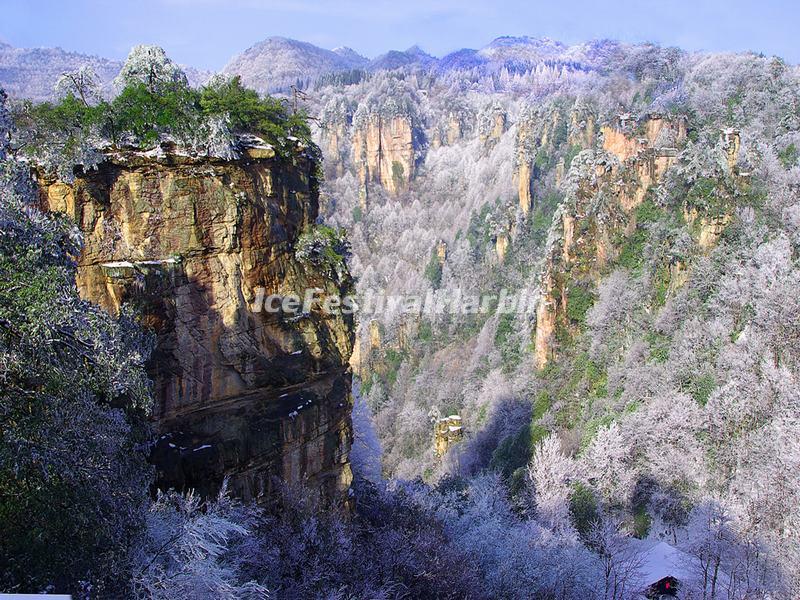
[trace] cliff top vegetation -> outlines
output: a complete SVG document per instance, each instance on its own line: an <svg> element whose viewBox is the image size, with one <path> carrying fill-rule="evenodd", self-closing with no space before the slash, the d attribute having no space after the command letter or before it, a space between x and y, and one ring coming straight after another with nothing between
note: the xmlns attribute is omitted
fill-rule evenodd
<svg viewBox="0 0 800 600"><path fill-rule="evenodd" d="M195 154L226 158L235 158L238 135L247 134L258 136L280 153L299 141L311 146L307 115L302 111L295 111L284 101L267 95L263 96L243 85L239 77L215 76L204 87L191 88L183 71L157 46L137 46L131 52L115 83L118 94L110 99L102 98L99 78L89 66L64 74L55 85L60 101L37 103L27 101L18 105L14 111L17 133L16 145L22 152L63 179L70 180L76 165L89 169L102 161L101 149L120 148L151 149L163 142L171 142Z"/></svg>

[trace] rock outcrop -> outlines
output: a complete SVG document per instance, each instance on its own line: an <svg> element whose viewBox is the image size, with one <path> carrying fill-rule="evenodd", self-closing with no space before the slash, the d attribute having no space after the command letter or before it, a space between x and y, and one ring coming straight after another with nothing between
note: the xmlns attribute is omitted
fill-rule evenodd
<svg viewBox="0 0 800 600"><path fill-rule="evenodd" d="M443 240L439 240L437 243L436 248L437 259L440 266L443 267L447 259L448 253L448 247L447 243Z"/></svg>
<svg viewBox="0 0 800 600"><path fill-rule="evenodd" d="M740 158L741 142L740 132L734 128L725 128L722 132L722 144L725 151L727 167L730 174L742 175L737 170L737 164Z"/></svg>
<svg viewBox="0 0 800 600"><path fill-rule="evenodd" d="M592 108L582 103L578 103L572 110L570 114L570 121L568 129L568 144L571 146L577 146L585 149L590 148L594 145L596 134L596 118Z"/></svg>
<svg viewBox="0 0 800 600"><path fill-rule="evenodd" d="M323 152L325 157L325 164L326 176L333 178L341 177L345 172L346 160L346 156L343 150L346 146L346 142L348 135L348 124L344 122L337 122L328 125L324 128L321 135Z"/></svg>
<svg viewBox="0 0 800 600"><path fill-rule="evenodd" d="M537 368L542 370L555 356L560 331L566 333L576 326L570 317L570 304L584 299L600 277L610 258L620 252L611 240L624 240L636 227L635 209L642 204L649 189L662 181L666 171L678 161L678 149L671 144L682 144L686 137L686 121L682 118L666 119L655 114L637 123L622 114L615 124L601 127L602 141L601 152L593 154L577 168L581 171L571 174L573 187L554 217L545 263L540 282L540 298L537 306L534 339L534 360Z"/></svg>
<svg viewBox="0 0 800 600"><path fill-rule="evenodd" d="M434 449L436 456L441 457L446 454L449 448L463 440L464 435L461 416L457 415L452 415L437 419L434 425Z"/></svg>
<svg viewBox="0 0 800 600"><path fill-rule="evenodd" d="M531 163L526 160L520 162L518 169L518 189L519 205L524 215L528 215L532 206L532 185L533 171Z"/></svg>
<svg viewBox="0 0 800 600"><path fill-rule="evenodd" d="M464 134L462 121L456 115L451 113L448 117L446 133L446 140L448 145L452 145L462 138Z"/></svg>
<svg viewBox="0 0 800 600"><path fill-rule="evenodd" d="M532 106L524 109L517 127L515 154L515 174L520 208L525 216L533 207L533 195L534 179L537 174L536 162L539 155L548 156L562 140L557 139L569 130L568 137L570 144L585 148L591 147L594 139L594 122L591 116L587 116L582 120L578 120L581 114L574 110L571 117L572 121L568 123L564 114L557 109Z"/></svg>
<svg viewBox="0 0 800 600"><path fill-rule="evenodd" d="M364 188L373 183L382 185L389 193L395 194L406 189L414 174L415 164L414 134L411 119L400 114L386 118L379 115L372 115L364 123L354 127L352 144L353 150L353 160L357 170L359 181Z"/></svg>
<svg viewBox="0 0 800 600"><path fill-rule="evenodd" d="M505 259L510 243L508 235L504 233L501 233L496 236L495 241L495 249L497 257L499 262L502 263Z"/></svg>
<svg viewBox="0 0 800 600"><path fill-rule="evenodd" d="M465 124L459 114L451 112L447 116L441 123L437 123L433 128L429 136L430 142L430 147L435 149L444 146L452 146L465 137Z"/></svg>
<svg viewBox="0 0 800 600"><path fill-rule="evenodd" d="M501 138L507 129L508 123L507 115L505 110L500 104L494 104L485 108L479 119L479 139L485 146L490 147L494 146Z"/></svg>
<svg viewBox="0 0 800 600"><path fill-rule="evenodd" d="M660 182L666 170L676 162L678 153L676 145L684 143L687 133L685 118L665 119L658 115L651 115L638 124L637 131L633 131L632 126L624 116L619 116L617 124L602 127L603 149L615 157L633 174L632 183L620 191L620 200L626 210L630 210L641 204L650 186Z"/></svg>
<svg viewBox="0 0 800 600"><path fill-rule="evenodd" d="M252 148L238 161L126 152L108 155L98 170L79 177L69 185L40 176L41 200L46 209L68 213L78 224L86 241L78 261L77 283L82 296L114 313L131 304L157 336L157 346L148 366L154 385L155 404L152 419L158 439L152 453L159 485L195 489L204 494L214 493L226 477L233 492L246 500L269 494L279 478L291 484L304 483L331 502L343 500L351 479L348 455L352 437L349 359L354 341L351 316L324 313L317 304L301 314L268 312L259 305L265 295L304 295L306 289L318 288L323 296L348 292L351 282L347 273L333 274L301 259L296 251L300 234L314 223L318 212L317 161L300 149L285 159Z"/></svg>

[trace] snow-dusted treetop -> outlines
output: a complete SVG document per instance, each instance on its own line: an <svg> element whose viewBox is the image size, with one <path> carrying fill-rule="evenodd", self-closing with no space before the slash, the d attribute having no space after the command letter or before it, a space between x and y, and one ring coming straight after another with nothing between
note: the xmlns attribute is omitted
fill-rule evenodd
<svg viewBox="0 0 800 600"><path fill-rule="evenodd" d="M152 89L162 84L173 83L188 84L187 78L183 70L167 56L163 48L152 45L137 45L131 49L127 59L114 83L118 88L122 88L132 83L142 82Z"/></svg>
<svg viewBox="0 0 800 600"><path fill-rule="evenodd" d="M76 70L65 72L60 76L54 88L55 93L60 97L64 97L71 93L77 98L80 98L87 106L96 102L101 99L101 81L94 69L91 66L85 65Z"/></svg>

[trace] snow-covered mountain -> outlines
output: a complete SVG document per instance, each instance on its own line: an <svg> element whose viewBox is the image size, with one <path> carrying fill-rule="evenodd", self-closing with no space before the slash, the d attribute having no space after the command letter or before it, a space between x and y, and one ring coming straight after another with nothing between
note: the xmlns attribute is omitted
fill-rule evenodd
<svg viewBox="0 0 800 600"><path fill-rule="evenodd" d="M503 36L479 49L460 49L440 58L432 56L416 45L404 51L391 50L373 59L366 58L351 48L343 47L328 50L306 42L280 37L271 37L257 43L231 59L223 69L224 73L240 75L245 84L263 93L287 92L291 86L306 87L325 75L359 69L375 72L399 69L434 69L439 72L478 69L486 71L498 71L504 68L517 71L529 69L541 63L567 63L589 69L606 64L624 47L618 42L603 40L569 46L549 38L515 37ZM122 61L87 55L58 48L16 48L0 40L0 84L11 96L43 100L51 98L53 86L61 73L86 65L93 66L110 94L111 82L121 67ZM191 85L203 84L211 73L183 66Z"/></svg>
<svg viewBox="0 0 800 600"><path fill-rule="evenodd" d="M460 49L440 58L432 56L416 45L404 51L391 50L371 60L360 55L350 48L324 49L305 42L279 37L272 37L256 44L231 60L223 72L240 75L246 84L262 92L285 92L291 85L307 86L322 76L353 69L363 69L375 72L399 69L434 69L440 72L476 69L499 70L505 67L513 70L528 69L545 62L578 64L586 68L593 68L605 62L620 46L619 42L598 41L572 46L547 38L517 37L498 37L481 49Z"/></svg>
<svg viewBox="0 0 800 600"><path fill-rule="evenodd" d="M503 36L497 38L480 50L479 54L495 62L502 62L510 60L538 61L559 58L564 54L568 47L562 43L548 38L534 38L527 36L517 37Z"/></svg>
<svg viewBox="0 0 800 600"><path fill-rule="evenodd" d="M438 63L438 59L428 54L418 46L415 45L404 51L390 51L376 58L370 62L369 67L371 71L388 70L392 70L405 67L418 67L425 68L434 66Z"/></svg>
<svg viewBox="0 0 800 600"><path fill-rule="evenodd" d="M75 70L84 65L91 66L96 72L104 83L110 82L121 69L122 62L63 50L59 48L19 48L0 42L0 84L10 96L30 98L36 100L45 100L50 98L57 79L65 71Z"/></svg>
<svg viewBox="0 0 800 600"><path fill-rule="evenodd" d="M287 90L289 86L297 84L303 86L325 74L365 67L369 64L369 60L348 48L329 50L321 48L309 43L281 37L271 37L252 46L239 55L233 57L223 70L224 73L240 75L246 85L262 92L274 92Z"/></svg>
<svg viewBox="0 0 800 600"><path fill-rule="evenodd" d="M493 70L505 68L520 70L530 69L541 63L567 63L587 69L597 68L608 63L614 55L618 53L623 46L620 42L607 40L597 40L570 46L548 38L516 37L504 36L497 38L481 49L461 49L453 52L438 60L437 65L440 71L464 70L478 68Z"/></svg>

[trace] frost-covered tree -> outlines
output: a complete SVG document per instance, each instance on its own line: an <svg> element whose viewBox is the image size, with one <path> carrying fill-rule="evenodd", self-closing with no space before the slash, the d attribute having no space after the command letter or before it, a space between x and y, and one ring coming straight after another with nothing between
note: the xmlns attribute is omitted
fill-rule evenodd
<svg viewBox="0 0 800 600"><path fill-rule="evenodd" d="M70 91L61 101L58 109L49 104L33 105L25 103L17 107L14 114L15 120L21 126L13 128L14 146L33 158L34 163L48 172L67 182L73 181L76 167L87 171L96 167L104 159L99 149L103 142L95 111L97 107L91 106ZM81 123L85 119L89 124ZM89 91L84 91L88 98Z"/></svg>
<svg viewBox="0 0 800 600"><path fill-rule="evenodd" d="M605 500L613 505L623 505L627 503L635 480L635 474L629 465L630 457L630 446L623 437L619 425L615 422L606 427L600 428L588 449L582 462L585 469L584 475L591 485L597 489Z"/></svg>
<svg viewBox="0 0 800 600"><path fill-rule="evenodd" d="M12 118L6 106L7 96L4 90L0 87L0 161L5 161L10 141L12 125Z"/></svg>
<svg viewBox="0 0 800 600"><path fill-rule="evenodd" d="M603 581L603 592L600 597L606 600L633 600L641 597L641 577L644 560L642 553L635 541L622 532L622 525L619 520L609 516L605 516L594 523L588 535L587 542L590 548L598 555L602 569Z"/></svg>
<svg viewBox="0 0 800 600"><path fill-rule="evenodd" d="M573 483L576 479L576 466L573 460L562 454L560 442L557 436L551 435L540 442L533 450L533 458L527 468L528 480L533 486L537 518L554 530L566 535L574 535L569 512L569 501Z"/></svg>
<svg viewBox="0 0 800 600"><path fill-rule="evenodd" d="M149 90L154 91L162 86L175 84L184 86L189 85L186 76L182 69L167 56L163 48L152 45L138 45L132 48L119 74L114 81L115 85L121 89L131 84L140 83L144 84Z"/></svg>
<svg viewBox="0 0 800 600"><path fill-rule="evenodd" d="M654 396L647 404L624 421L620 429L623 437L631 442L632 453L636 458L640 472L657 481L665 488L674 487L682 489L705 485L707 469L704 450L700 442L704 429L705 419L702 409L695 400L686 394L665 393Z"/></svg>
<svg viewBox="0 0 800 600"><path fill-rule="evenodd" d="M91 66L83 66L76 70L63 73L56 82L54 90L59 97L63 97L71 94L75 97L80 99L83 104L88 107L100 100L101 96L100 92L101 84L99 77Z"/></svg>
<svg viewBox="0 0 800 600"><path fill-rule="evenodd" d="M136 552L133 567L133 591L136 597L166 600L176 598L264 599L269 597L268 589L243 575L244 564L258 557L248 555L248 539L257 525L258 513L254 508L242 505L231 499L224 484L217 498L204 502L193 493L161 492L148 511L146 532Z"/></svg>
<svg viewBox="0 0 800 600"><path fill-rule="evenodd" d="M681 567L691 575L685 583L685 592L688 597L712 600L724 598L769 598L774 592L781 596L785 594L783 581L776 573L767 549L757 540L743 537L729 511L718 501L707 499L701 503L692 511L687 528L687 536L682 548L691 558Z"/></svg>
<svg viewBox="0 0 800 600"><path fill-rule="evenodd" d="M146 416L150 402L150 383L143 369L152 343L127 313L117 319L79 297L75 281L75 257L80 251L81 237L74 224L62 215L44 214L35 207L38 199L29 178L29 168L8 158L0 162L0 382L0 550L0 590L58 590L80 594L91 588L96 595L109 595L129 578L129 546L142 526L152 472L146 461Z"/></svg>

